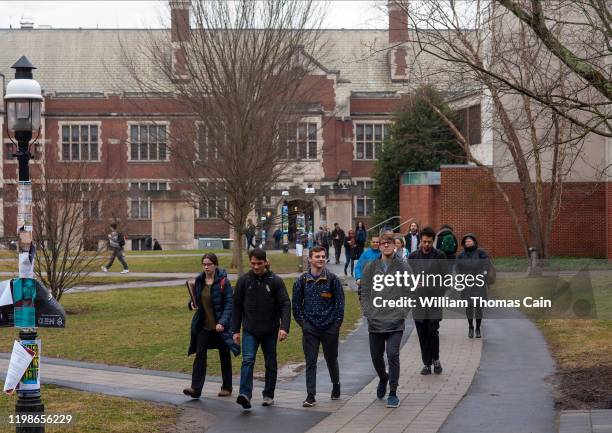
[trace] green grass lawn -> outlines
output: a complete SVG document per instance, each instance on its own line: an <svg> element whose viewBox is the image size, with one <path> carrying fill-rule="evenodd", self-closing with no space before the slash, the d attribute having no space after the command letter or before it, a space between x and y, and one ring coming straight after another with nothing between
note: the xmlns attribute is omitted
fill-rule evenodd
<svg viewBox="0 0 612 433"><path fill-rule="evenodd" d="M197 273L201 271L200 261L200 257L156 257L156 255L151 255L151 257L126 257L130 271L135 272L190 272ZM272 270L277 273L288 273L297 271L298 259L294 254L275 254L269 256ZM231 273L235 273L236 269L230 268L231 260L231 256L219 256L219 265ZM95 261L89 269L93 272L99 272L101 266L106 264L108 257L108 253ZM5 261L0 263L0 271L17 271L17 262L9 262ZM119 262L116 259L111 269L112 272L119 272L122 268ZM248 259L245 254L243 263L245 270L248 270Z"/></svg>
<svg viewBox="0 0 612 433"><path fill-rule="evenodd" d="M43 386L41 391L45 409L45 414L57 415L61 414L74 416L71 423L62 427L58 424L47 426L46 431L66 431L78 433L90 433L94 432L113 433L131 433L137 431L155 433L161 433L165 431L176 423L180 411L177 407L159 405L122 398L89 393L49 385ZM0 427L0 432L14 432L15 428L5 424L8 414L14 414L16 396L7 396L3 394L0 398L0 411L3 423Z"/></svg>
<svg viewBox="0 0 612 433"><path fill-rule="evenodd" d="M187 309L187 293L184 286L179 287L135 289L90 293L66 294L61 300L68 314L66 329L40 329L39 334L43 341L43 355L85 361L152 369L190 373L193 359L186 356L189 343L191 318L193 313ZM292 322L289 339L278 344L279 364L302 361L301 333L296 323ZM344 336L353 329L360 315L356 292L346 292L346 316L341 332ZM1 328L0 333L0 351L8 352L17 333L15 329ZM211 350L208 364L210 374L220 374L218 356ZM235 359L233 363L234 373L239 371L240 359ZM263 358L259 356L257 370L263 372ZM294 281L287 278L286 283L290 293Z"/></svg>
<svg viewBox="0 0 612 433"><path fill-rule="evenodd" d="M548 317L543 317L531 311L523 310L528 316L532 318L546 339L557 366L556 381L558 388L557 402L560 409L575 409L606 408L612 386L612 280L605 275L590 275L591 290L586 279L581 280L564 277L562 281L568 282L572 289L562 296L557 296L553 306L557 305L558 311ZM551 277L527 279L499 279L492 292L493 297L515 299L527 296L549 296L561 287L558 279ZM585 318L580 318L573 314L572 303L581 298L589 301L595 306L594 314Z"/></svg>
<svg viewBox="0 0 612 433"><path fill-rule="evenodd" d="M587 267L593 270L612 270L612 264L605 259L601 259L580 257L550 257L549 264L544 270L579 270ZM498 271L526 271L529 265L528 260L524 257L498 257L493 260Z"/></svg>

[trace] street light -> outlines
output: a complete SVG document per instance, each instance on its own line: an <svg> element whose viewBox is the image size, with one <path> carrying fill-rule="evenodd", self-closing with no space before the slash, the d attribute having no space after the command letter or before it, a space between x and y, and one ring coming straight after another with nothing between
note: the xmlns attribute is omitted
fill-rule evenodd
<svg viewBox="0 0 612 433"><path fill-rule="evenodd" d="M41 124L41 105L43 99L40 84L33 79L32 70L36 69L24 55L10 68L15 69L15 79L8 83L5 95L5 99L7 118L7 129L12 130L18 143L18 149L16 155L19 162L19 182L29 182L29 160L31 156L28 147L34 131L39 131Z"/></svg>
<svg viewBox="0 0 612 433"><path fill-rule="evenodd" d="M29 174L29 161L31 157L29 147L33 131L39 131L41 124L41 107L43 99L40 84L33 79L32 70L37 68L23 55L11 68L15 70L15 79L10 81L7 86L5 96L7 119L7 135L13 141L9 131L13 131L14 137L17 141L17 151L14 156L18 159L19 176L18 193L18 227L20 239L20 243L26 251L19 252L31 254L30 264L33 264L34 249L32 245L32 189ZM16 405L16 414L33 413L40 414L44 412L44 406L41 399L40 388L18 391L18 399ZM28 324L20 330L19 337L21 341L36 341L37 333L34 325ZM44 432L44 424L33 425L27 424L22 426L18 425L15 431L23 433ZM32 266L22 266L20 261L20 278L32 278Z"/></svg>

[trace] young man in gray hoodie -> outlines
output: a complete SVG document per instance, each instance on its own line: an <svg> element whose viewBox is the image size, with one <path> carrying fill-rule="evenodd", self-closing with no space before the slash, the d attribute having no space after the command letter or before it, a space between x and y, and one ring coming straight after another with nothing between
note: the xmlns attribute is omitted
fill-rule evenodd
<svg viewBox="0 0 612 433"><path fill-rule="evenodd" d="M394 251L394 240L392 234L384 234L380 241L381 257L367 264L364 270L361 282L361 303L362 311L368 322L370 352L373 364L380 380L377 389L377 398L382 399L385 395L389 384L389 393L386 407L397 408L400 404L397 392L400 370L399 352L407 315L409 311L409 307L381 307L381 302L392 300L399 300L410 295L410 288L400 283L403 278L380 287L381 281L385 281L385 276L407 273L411 273L410 267L397 256ZM384 360L385 349L386 350L389 367L387 372ZM383 298L377 300L375 305L375 298Z"/></svg>

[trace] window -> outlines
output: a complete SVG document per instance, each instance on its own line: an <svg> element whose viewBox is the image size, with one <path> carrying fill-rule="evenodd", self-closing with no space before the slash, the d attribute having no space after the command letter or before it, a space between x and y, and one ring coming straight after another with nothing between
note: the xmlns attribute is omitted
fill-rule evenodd
<svg viewBox="0 0 612 433"><path fill-rule="evenodd" d="M130 161L163 161L167 159L166 140L167 142L167 133L165 125L130 125Z"/></svg>
<svg viewBox="0 0 612 433"><path fill-rule="evenodd" d="M355 129L355 146L356 152L355 157L359 160L370 160L377 159L380 152L383 141L388 138L390 128L388 124L378 123L357 123Z"/></svg>
<svg viewBox="0 0 612 433"><path fill-rule="evenodd" d="M99 158L98 147L99 137L98 125L80 124L82 125L62 125L62 135L61 139L62 143L61 160L66 161L97 161Z"/></svg>
<svg viewBox="0 0 612 433"><path fill-rule="evenodd" d="M287 159L317 159L317 123L299 123L299 124L288 127L287 134Z"/></svg>
<svg viewBox="0 0 612 433"><path fill-rule="evenodd" d="M130 182L130 190L135 191L130 198L130 219L151 219L151 199L145 191L165 191L169 190L168 182L162 181L148 181L144 182Z"/></svg>
<svg viewBox="0 0 612 433"><path fill-rule="evenodd" d="M469 145L480 144L481 142L481 105L475 105L470 107L463 109L457 111L457 120L458 128L461 133L468 141Z"/></svg>
<svg viewBox="0 0 612 433"><path fill-rule="evenodd" d="M355 186L356 186L362 189L356 193L361 194L356 197L356 207L355 212L356 216L370 216L374 213L375 207L375 199L368 197L368 190L374 189L374 181L368 180L362 181L355 181Z"/></svg>
<svg viewBox="0 0 612 433"><path fill-rule="evenodd" d="M83 218L91 220L98 220L100 217L100 210L99 201L95 200L85 200L83 203Z"/></svg>
<svg viewBox="0 0 612 433"><path fill-rule="evenodd" d="M197 139L198 159L202 161L208 161L221 160L222 158L219 152L221 146L225 145L226 137L222 130L211 131L201 124L199 124L197 128Z"/></svg>
<svg viewBox="0 0 612 433"><path fill-rule="evenodd" d="M83 207L82 214L83 218L87 220L96 220L100 218L100 201L96 199L97 185L83 182L74 182L72 183L62 183L62 199L71 202L82 202Z"/></svg>
<svg viewBox="0 0 612 433"><path fill-rule="evenodd" d="M223 215L224 212L227 207L227 202L226 198L222 195L221 191L213 184L209 184L210 195L206 199L201 201L198 211L198 218L203 219L213 219L218 218Z"/></svg>

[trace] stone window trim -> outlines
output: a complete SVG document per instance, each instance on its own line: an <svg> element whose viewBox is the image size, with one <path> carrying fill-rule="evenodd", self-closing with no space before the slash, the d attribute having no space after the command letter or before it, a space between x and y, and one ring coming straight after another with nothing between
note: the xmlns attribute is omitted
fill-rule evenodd
<svg viewBox="0 0 612 433"><path fill-rule="evenodd" d="M128 220L152 220L152 202L151 197L146 193L149 191L166 191L170 190L170 181L165 179L160 180L154 179L135 179L128 182L128 191L134 191L133 185L139 185L137 191L144 192L144 194L131 195L127 198L128 210Z"/></svg>
<svg viewBox="0 0 612 433"><path fill-rule="evenodd" d="M310 157L310 150L308 144L308 138L306 144L307 158L301 158L297 157L298 151L297 147L295 152L296 157L289 157L289 155L283 160L289 161L293 161L314 162L322 160L324 140L323 139L323 124L321 116L306 116L308 117L303 117L295 124L312 124L316 125L316 154L314 157ZM308 135L308 125L305 133ZM287 151L289 151L288 146L287 142ZM296 130L296 138L297 136L297 128ZM295 146L298 146L296 141Z"/></svg>
<svg viewBox="0 0 612 433"><path fill-rule="evenodd" d="M390 126L394 123L389 119L353 119L353 161L376 161L377 159L376 151L377 147L376 145L378 140L375 139L375 133L374 128L378 125L382 125L382 139L379 141L381 146L383 140L390 134ZM358 138L357 134L359 126L364 127L369 126L373 126L372 136L372 140L367 140L372 142L372 157L370 158L366 157L366 150L365 145L367 144L364 138L364 147L363 152L359 152L358 145ZM365 137L365 131L361 134Z"/></svg>
<svg viewBox="0 0 612 433"><path fill-rule="evenodd" d="M127 162L131 164L158 164L170 161L170 155L168 143L170 140L170 122L166 120L158 121L142 120L127 121L127 127L126 131L127 141L126 152ZM152 126L165 127L165 159L132 159L131 157L132 151L131 132L132 126ZM157 149L157 154L159 154L159 146Z"/></svg>
<svg viewBox="0 0 612 433"><path fill-rule="evenodd" d="M374 187L375 180L371 178L353 178L353 184L356 188L360 186L364 189L361 191L357 191L354 199L354 213L355 217L371 217L375 210L375 199L372 198L366 195L360 194L362 191L370 190Z"/></svg>
<svg viewBox="0 0 612 433"><path fill-rule="evenodd" d="M219 208L219 203L221 203L221 209L227 209L228 205L227 197L212 196L206 200L201 201L198 206L195 210L197 220L221 220L218 215L218 211L211 212L211 210L209 206L210 202L214 202L213 207ZM204 182L208 185L210 183L215 183L212 181L208 182ZM203 205L206 205L206 210L203 209Z"/></svg>
<svg viewBox="0 0 612 433"><path fill-rule="evenodd" d="M58 162L65 163L98 163L102 161L103 137L102 121L98 120L85 120L58 121L57 159ZM63 146L64 142L63 137L63 127L69 127L71 131L69 136L70 144L72 144L72 126L88 126L91 131L91 126L95 126L97 129L97 159L63 159ZM79 143L82 147L81 139L80 130L79 133ZM91 155L91 146L88 151ZM90 134L88 138L92 138Z"/></svg>

